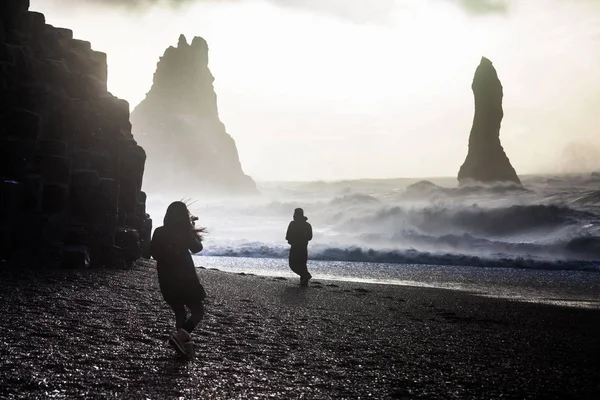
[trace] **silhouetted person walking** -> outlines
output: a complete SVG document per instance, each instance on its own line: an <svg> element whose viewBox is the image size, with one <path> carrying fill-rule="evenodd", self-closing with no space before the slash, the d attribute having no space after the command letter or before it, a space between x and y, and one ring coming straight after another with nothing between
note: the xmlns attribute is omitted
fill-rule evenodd
<svg viewBox="0 0 600 400"><path fill-rule="evenodd" d="M294 210L293 221L289 224L286 235L286 239L291 246L289 256L289 265L293 272L294 272L300 276L300 282L302 286L307 286L309 281L312 277L307 268L307 263L308 253L307 249L308 243L313 238L312 227L307 221L308 218L304 216L304 211L300 207Z"/></svg>
<svg viewBox="0 0 600 400"><path fill-rule="evenodd" d="M176 331L170 336L169 343L179 354L191 358L193 354L193 344L191 340L191 333L199 322L203 319L205 291L199 280L190 252L195 254L203 249L201 233L205 232L203 228L196 228L194 221L198 219L191 215L185 203L178 201L169 205L164 220L164 225L155 230L151 243L151 255L157 262L159 286L165 302L174 310L176 322ZM188 319L186 307L190 310L191 314Z"/></svg>

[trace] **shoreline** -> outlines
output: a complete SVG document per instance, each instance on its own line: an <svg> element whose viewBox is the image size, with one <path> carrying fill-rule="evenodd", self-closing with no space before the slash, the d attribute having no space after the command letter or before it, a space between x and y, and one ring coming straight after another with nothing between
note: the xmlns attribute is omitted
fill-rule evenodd
<svg viewBox="0 0 600 400"><path fill-rule="evenodd" d="M559 305L562 304L569 307L600 309L600 274L586 271L552 271L487 267L398 264L383 264L386 271L382 274L374 271L381 265L368 263L343 261L329 262L310 260L309 268L318 279L361 284L377 284L453 290L486 297L516 301ZM194 256L196 268L205 269L204 265L215 265L215 269L230 273L247 273L268 277L283 276L293 280L298 278L287 266L287 259L240 257ZM357 271L361 272L363 278L356 275ZM337 265L337 268L328 268L329 265ZM355 265L365 267L356 270ZM393 274L388 273L389 269L395 270Z"/></svg>
<svg viewBox="0 0 600 400"><path fill-rule="evenodd" d="M152 262L128 271L108 270L59 271L0 269L0 297L4 305L0 331L0 398L68 398L84 396L88 398L246 398L422 398L561 398L592 399L599 398L600 360L600 311L492 299L452 290L314 279L308 288L300 288L295 280L205 269L198 272L208 294L205 319L195 333L196 361L181 362L164 343L173 323L170 309L162 302Z"/></svg>

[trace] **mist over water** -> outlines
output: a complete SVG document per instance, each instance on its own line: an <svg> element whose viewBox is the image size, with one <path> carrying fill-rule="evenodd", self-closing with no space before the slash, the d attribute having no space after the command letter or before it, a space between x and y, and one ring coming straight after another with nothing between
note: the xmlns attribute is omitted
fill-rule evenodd
<svg viewBox="0 0 600 400"><path fill-rule="evenodd" d="M199 223L209 229L202 255L286 259L288 247L283 237L294 208L303 207L314 229L314 238L310 246L310 259L329 261L357 261L371 263L409 264L564 270L600 271L600 217L597 210L600 194L596 189L600 179L586 175L553 177L523 177L525 189L510 187L456 187L454 179L440 179L423 182L408 179L294 183L261 183L262 197L239 200L225 199L217 200L191 195L197 202L190 207L200 219ZM151 197L148 206L157 224L171 198Z"/></svg>

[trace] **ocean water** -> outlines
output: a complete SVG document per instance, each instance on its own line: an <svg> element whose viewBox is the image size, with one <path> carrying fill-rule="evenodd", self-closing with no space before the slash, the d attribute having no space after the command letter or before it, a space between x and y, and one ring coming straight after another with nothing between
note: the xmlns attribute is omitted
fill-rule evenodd
<svg viewBox="0 0 600 400"><path fill-rule="evenodd" d="M193 191L150 197L148 207L156 226L160 226L167 204L186 197L194 202L189 207L209 232L205 240L205 250L196 257L197 264L236 272L247 272L265 275L293 276L287 267L288 246L283 237L295 207L302 207L313 227L314 238L309 247L309 265L315 276L327 279L438 287L473 291L482 294L520 299L592 306L600 302L600 176L584 174L565 176L522 176L523 188L504 186L487 186L457 187L456 179L435 179L424 181L409 179L290 183L265 182L259 184L260 197L243 199L236 198L214 199Z"/></svg>

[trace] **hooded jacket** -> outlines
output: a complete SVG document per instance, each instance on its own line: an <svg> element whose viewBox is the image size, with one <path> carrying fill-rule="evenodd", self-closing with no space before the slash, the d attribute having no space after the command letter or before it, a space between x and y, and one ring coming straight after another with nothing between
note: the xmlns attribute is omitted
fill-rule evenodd
<svg viewBox="0 0 600 400"><path fill-rule="evenodd" d="M290 245L295 246L307 246L309 241L312 240L313 235L312 230L312 226L307 221L308 218L303 216L295 216L293 221L291 221L288 227L286 235L286 239Z"/></svg>

